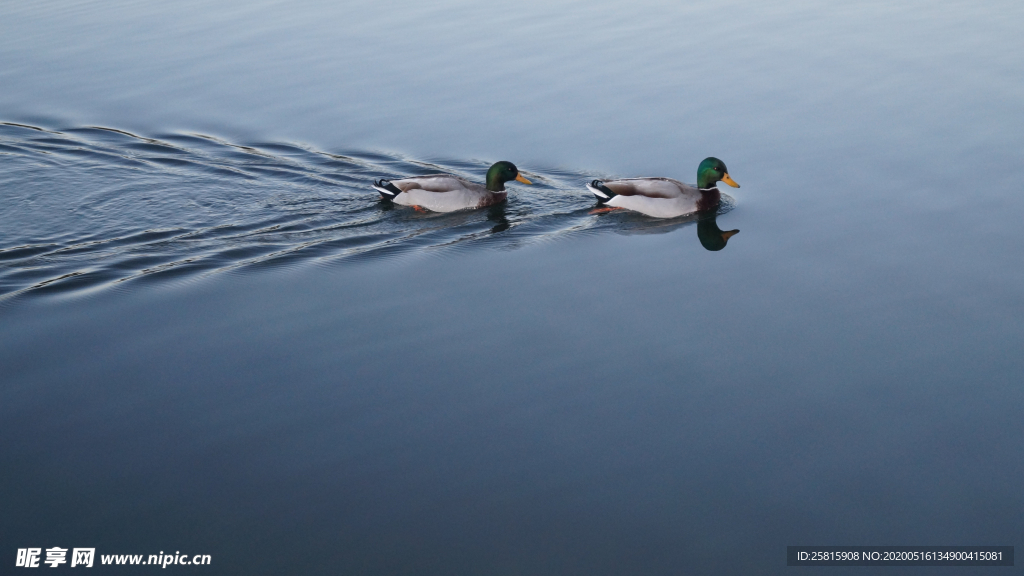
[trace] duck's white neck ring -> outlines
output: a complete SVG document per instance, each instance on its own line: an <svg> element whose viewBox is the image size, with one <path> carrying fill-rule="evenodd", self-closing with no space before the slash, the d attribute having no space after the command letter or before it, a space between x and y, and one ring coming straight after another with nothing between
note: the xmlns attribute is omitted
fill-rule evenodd
<svg viewBox="0 0 1024 576"><path fill-rule="evenodd" d="M699 191L705 192L713 190L717 190L717 186L711 186L713 187L703 188L699 188Z"/></svg>

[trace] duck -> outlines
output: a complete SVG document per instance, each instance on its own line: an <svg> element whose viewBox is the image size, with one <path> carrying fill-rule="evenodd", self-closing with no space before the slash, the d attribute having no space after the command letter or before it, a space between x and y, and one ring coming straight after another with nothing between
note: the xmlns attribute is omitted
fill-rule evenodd
<svg viewBox="0 0 1024 576"><path fill-rule="evenodd" d="M460 210L482 208L506 201L505 183L513 180L526 184L533 183L522 175L513 163L506 161L498 161L490 167L486 175L486 185L481 185L451 174L438 174L413 177L390 181L386 179L374 180L373 187L381 194L382 200L413 207L418 211L451 212Z"/></svg>
<svg viewBox="0 0 1024 576"><path fill-rule="evenodd" d="M673 218L689 214L713 211L718 208L721 196L716 184L720 181L736 188L741 187L730 176L724 162L714 157L708 157L700 163L697 172L697 186L688 185L673 179L652 177L609 180L593 180L587 186L603 207L599 212L621 208L635 211L657 218Z"/></svg>

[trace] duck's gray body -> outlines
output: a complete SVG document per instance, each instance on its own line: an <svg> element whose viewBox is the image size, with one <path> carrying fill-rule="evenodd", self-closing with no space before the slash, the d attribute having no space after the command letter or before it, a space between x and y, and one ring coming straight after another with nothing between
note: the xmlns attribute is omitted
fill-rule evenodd
<svg viewBox="0 0 1024 576"><path fill-rule="evenodd" d="M389 181L398 191L387 189L387 181L382 181L383 186L375 184L374 188L387 198L400 205L417 206L436 212L447 212L484 207L506 201L507 192L494 192L481 185L456 176L444 174L437 174Z"/></svg>
<svg viewBox="0 0 1024 576"><path fill-rule="evenodd" d="M633 210L656 218L672 218L717 209L721 197L717 188L702 189L668 178L629 178L603 181L594 181L586 186L603 205Z"/></svg>

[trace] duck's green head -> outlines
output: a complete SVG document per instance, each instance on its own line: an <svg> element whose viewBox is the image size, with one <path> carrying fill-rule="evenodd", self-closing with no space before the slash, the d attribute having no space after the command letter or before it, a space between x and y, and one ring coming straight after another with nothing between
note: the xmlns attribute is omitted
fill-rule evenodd
<svg viewBox="0 0 1024 576"><path fill-rule="evenodd" d="M729 175L725 163L715 157L709 157L702 161L698 168L698 188L710 188L715 186L717 182L721 181L733 187L737 188L741 187Z"/></svg>
<svg viewBox="0 0 1024 576"><path fill-rule="evenodd" d="M496 192L505 190L504 183L509 181L514 180L527 184L533 184L520 174L517 168L513 163L506 161L499 161L490 167L486 176L486 186L488 190Z"/></svg>

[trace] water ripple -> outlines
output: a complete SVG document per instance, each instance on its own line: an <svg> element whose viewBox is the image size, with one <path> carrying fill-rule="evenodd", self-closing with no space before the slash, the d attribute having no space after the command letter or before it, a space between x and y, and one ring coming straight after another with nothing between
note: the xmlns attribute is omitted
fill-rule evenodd
<svg viewBox="0 0 1024 576"><path fill-rule="evenodd" d="M595 202L582 183L608 175L569 169L519 166L536 185L510 187L510 202L489 209L442 214L426 214L382 203L368 184L376 177L397 178L440 172L455 173L479 182L491 162L465 159L419 159L373 150L331 153L294 143L261 142L241 144L202 134L170 134L148 137L113 128L92 126L55 130L15 123L0 123L0 199L5 207L0 240L0 300L17 296L101 288L127 282L199 275L244 267L309 260L359 260L388 257L416 250L482 247L509 249L586 232L659 233L692 223L694 218L660 221L629 213L589 214Z"/></svg>

